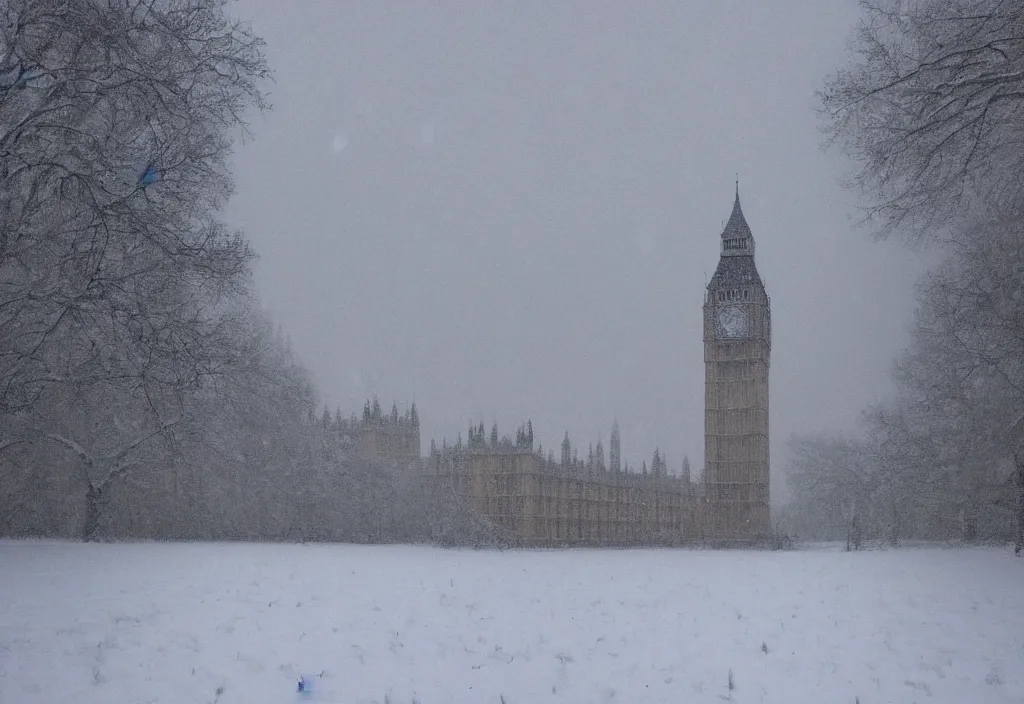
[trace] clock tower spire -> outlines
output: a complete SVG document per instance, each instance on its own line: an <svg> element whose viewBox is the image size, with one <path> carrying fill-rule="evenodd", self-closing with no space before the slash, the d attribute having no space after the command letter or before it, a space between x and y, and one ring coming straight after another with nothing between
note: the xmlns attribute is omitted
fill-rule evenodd
<svg viewBox="0 0 1024 704"><path fill-rule="evenodd" d="M737 181L736 195L731 215L721 234L721 256L754 256L754 239L750 228L745 219L741 207Z"/></svg>
<svg viewBox="0 0 1024 704"><path fill-rule="evenodd" d="M704 305L704 349L706 380L705 409L705 458L704 479L707 538L726 541L748 541L767 537L771 531L769 497L768 381L771 341L770 301L754 262L754 237L741 209L737 180L736 195L731 215L721 234L720 260L706 291Z"/></svg>

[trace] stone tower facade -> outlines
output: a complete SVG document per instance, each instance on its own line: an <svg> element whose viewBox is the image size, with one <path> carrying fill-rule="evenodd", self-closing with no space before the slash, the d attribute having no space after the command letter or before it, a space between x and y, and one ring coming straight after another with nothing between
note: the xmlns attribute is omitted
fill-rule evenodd
<svg viewBox="0 0 1024 704"><path fill-rule="evenodd" d="M769 460L769 369L771 342L770 301L756 267L754 238L742 212L738 190L731 215L721 235L721 256L716 270L707 288L703 308L703 332L706 386L705 401L705 537L725 541L743 541L766 537L771 533Z"/></svg>

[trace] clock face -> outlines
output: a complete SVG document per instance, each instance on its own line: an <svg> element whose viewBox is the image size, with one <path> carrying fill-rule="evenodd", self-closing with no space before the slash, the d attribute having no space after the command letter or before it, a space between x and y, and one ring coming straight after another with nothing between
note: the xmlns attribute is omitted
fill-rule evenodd
<svg viewBox="0 0 1024 704"><path fill-rule="evenodd" d="M717 315L716 325L717 333L720 338L738 338L747 336L748 326L748 319L746 311L739 306L733 305L722 307Z"/></svg>

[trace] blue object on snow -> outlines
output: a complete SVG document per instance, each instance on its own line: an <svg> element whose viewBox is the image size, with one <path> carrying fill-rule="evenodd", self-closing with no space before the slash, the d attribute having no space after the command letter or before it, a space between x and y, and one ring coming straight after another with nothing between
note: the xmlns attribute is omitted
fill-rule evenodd
<svg viewBox="0 0 1024 704"><path fill-rule="evenodd" d="M297 691L301 693L306 690L306 684L304 678L300 676L297 683Z"/></svg>

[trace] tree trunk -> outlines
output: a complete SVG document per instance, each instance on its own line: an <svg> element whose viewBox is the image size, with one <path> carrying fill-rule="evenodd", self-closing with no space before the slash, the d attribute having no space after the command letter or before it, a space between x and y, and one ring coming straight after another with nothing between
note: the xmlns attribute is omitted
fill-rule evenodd
<svg viewBox="0 0 1024 704"><path fill-rule="evenodd" d="M890 545L893 547L898 547L901 534L900 515L899 506L894 504L892 514L892 520L889 539Z"/></svg>
<svg viewBox="0 0 1024 704"><path fill-rule="evenodd" d="M82 537L83 542L89 542L94 536L98 529L101 510L102 491L90 484L85 495L86 502L85 507L85 518L83 526Z"/></svg>
<svg viewBox="0 0 1024 704"><path fill-rule="evenodd" d="M1024 548L1024 452L1020 452L1015 454L1014 458L1015 462L1017 490L1017 524L1015 550L1015 554L1019 556Z"/></svg>

